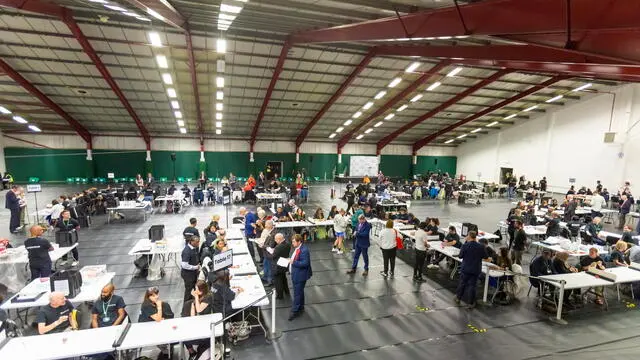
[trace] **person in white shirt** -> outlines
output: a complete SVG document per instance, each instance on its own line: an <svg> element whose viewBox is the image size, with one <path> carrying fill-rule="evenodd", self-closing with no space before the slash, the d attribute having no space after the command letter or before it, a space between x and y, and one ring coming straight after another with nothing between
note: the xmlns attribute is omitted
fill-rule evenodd
<svg viewBox="0 0 640 360"><path fill-rule="evenodd" d="M601 192L596 191L592 197L590 201L590 203L592 210L592 216L593 218L598 217L603 217L603 215L601 211L602 209L606 204L606 202L604 198L600 193Z"/></svg>
<svg viewBox="0 0 640 360"><path fill-rule="evenodd" d="M380 232L379 237L379 245L382 251L383 259L383 263L384 269L379 273L384 277L393 277L395 268L395 261L397 249L396 236L398 236L397 231L393 228L394 224L393 220L387 220L385 228Z"/></svg>
<svg viewBox="0 0 640 360"><path fill-rule="evenodd" d="M64 206L57 201L59 200L54 200L53 199L52 204L53 205L51 209L52 211L50 217L50 224L54 226L55 226L60 217L61 213L64 209Z"/></svg>
<svg viewBox="0 0 640 360"><path fill-rule="evenodd" d="M427 227L427 222L421 222L418 226L418 230L416 231L414 236L415 242L415 258L414 273L413 280L418 282L422 282L426 281L422 278L424 264L426 259L428 244L427 239L428 235L425 230Z"/></svg>
<svg viewBox="0 0 640 360"><path fill-rule="evenodd" d="M333 222L334 220L334 226L335 240L333 246L332 252L333 252L339 255L343 254L344 247L343 242L348 224L348 220L345 216L346 212L342 207L334 217Z"/></svg>

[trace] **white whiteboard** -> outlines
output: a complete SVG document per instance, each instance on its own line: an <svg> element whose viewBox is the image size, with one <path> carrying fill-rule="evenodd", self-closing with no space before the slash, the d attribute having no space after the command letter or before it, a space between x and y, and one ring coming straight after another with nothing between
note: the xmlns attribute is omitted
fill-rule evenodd
<svg viewBox="0 0 640 360"><path fill-rule="evenodd" d="M349 176L354 177L362 177L366 175L373 177L377 175L379 165L377 156L351 156L350 159Z"/></svg>

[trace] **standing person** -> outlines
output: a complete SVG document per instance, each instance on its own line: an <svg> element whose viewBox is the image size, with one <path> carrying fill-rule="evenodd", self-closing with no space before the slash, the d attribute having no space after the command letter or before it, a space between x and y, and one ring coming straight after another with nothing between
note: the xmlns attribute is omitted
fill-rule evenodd
<svg viewBox="0 0 640 360"><path fill-rule="evenodd" d="M348 215L350 211L354 206L355 200L355 193L351 190L349 188L347 184L347 189L344 194L344 199L347 203L347 207L346 212Z"/></svg>
<svg viewBox="0 0 640 360"><path fill-rule="evenodd" d="M423 275L423 269L427 254L427 250L429 246L427 239L428 235L425 230L428 226L426 222L421 222L418 226L418 228L414 235L415 241L415 260L414 269L413 280L419 282L424 282Z"/></svg>
<svg viewBox="0 0 640 360"><path fill-rule="evenodd" d="M239 214L245 218L244 229L247 244L250 255L253 261L255 261L255 252L253 247L253 243L248 239L253 239L255 236L256 219L256 215L248 210L244 207L239 208Z"/></svg>
<svg viewBox="0 0 640 360"><path fill-rule="evenodd" d="M632 202L630 198L626 195L622 195L621 198L622 204L620 207L619 213L619 217L618 230L622 230L625 224L626 220L626 216L631 210ZM13 218L13 211L12 213L12 220Z"/></svg>
<svg viewBox="0 0 640 360"><path fill-rule="evenodd" d="M482 269L482 260L488 258L485 246L477 242L476 237L476 231L470 231L460 251L459 256L462 260L459 284L454 298L455 304L460 304L461 300L465 301L469 309L475 307L476 303L476 288L478 279Z"/></svg>
<svg viewBox="0 0 640 360"><path fill-rule="evenodd" d="M60 231L64 231L68 232L75 231L77 237L77 232L80 228L79 222L71 217L69 210L63 210L61 214L61 219L57 222L57 227ZM79 255L77 247L72 249L72 254L76 260L79 260Z"/></svg>
<svg viewBox="0 0 640 360"><path fill-rule="evenodd" d="M272 220L267 220L265 223L265 227L261 234L261 238L256 240L256 244L258 247L263 249L263 275L262 282L267 286L271 286L273 281L272 274L272 270L273 266L271 257L267 255L269 255L269 248L274 249L272 248L276 246L273 244L274 234L273 235L274 224Z"/></svg>
<svg viewBox="0 0 640 360"><path fill-rule="evenodd" d="M334 242L332 251L339 255L343 255L344 246L343 242L344 240L348 223L345 210L341 208L337 214L333 217L334 223L334 228L335 238L336 238Z"/></svg>
<svg viewBox="0 0 640 360"><path fill-rule="evenodd" d="M152 186L154 184L155 180L151 173L148 173L147 176L147 182L146 182L148 186Z"/></svg>
<svg viewBox="0 0 640 360"><path fill-rule="evenodd" d="M142 174L138 174L137 173L135 182L137 187L141 189L142 188L144 187L144 180L141 175Z"/></svg>
<svg viewBox="0 0 640 360"><path fill-rule="evenodd" d="M522 265L522 256L525 249L525 245L527 237L524 228L523 223L519 220L515 220L515 232L514 237L513 246L511 250L511 258L513 263L520 265Z"/></svg>
<svg viewBox="0 0 640 360"><path fill-rule="evenodd" d="M394 224L393 220L387 220L385 228L380 232L379 239L379 245L382 251L383 259L383 270L379 273L384 277L393 277L395 268L395 261L397 249L396 237L398 236L398 232L393 228Z"/></svg>
<svg viewBox="0 0 640 360"><path fill-rule="evenodd" d="M291 245L285 239L283 234L277 233L274 238L276 245L272 254L267 254L267 256L271 256L273 264L275 264L274 277L274 285L276 292L276 299L283 299L285 295L289 295L290 293L286 277L287 267L283 267L277 264L279 259L288 257L291 251Z"/></svg>
<svg viewBox="0 0 640 360"><path fill-rule="evenodd" d="M5 196L6 197L5 204L5 208L10 210L10 220L9 229L11 233L16 233L20 228L20 202L17 194L18 190L18 186L12 185L10 189Z"/></svg>
<svg viewBox="0 0 640 360"><path fill-rule="evenodd" d="M17 194L19 202L20 207L19 224L19 228L22 229L26 224L27 223L26 218L26 207L27 203L26 202L24 189L21 185L20 187L19 185Z"/></svg>
<svg viewBox="0 0 640 360"><path fill-rule="evenodd" d="M127 314L125 309L126 305L122 297L114 294L115 288L113 284L108 284L102 288L100 297L93 305L91 312L92 313L91 328L114 326L120 325L124 320Z"/></svg>
<svg viewBox="0 0 640 360"><path fill-rule="evenodd" d="M48 252L55 250L48 240L41 237L44 231L42 227L38 225L33 225L30 229L31 237L24 242L25 248L28 252L29 265L31 274L31 280L39 278L45 278L50 276L52 272L52 261Z"/></svg>
<svg viewBox="0 0 640 360"><path fill-rule="evenodd" d="M541 181L540 179L539 186L541 192L546 192L547 190L547 181L546 177L543 177Z"/></svg>
<svg viewBox="0 0 640 360"><path fill-rule="evenodd" d="M359 220L359 216L364 214L363 210L359 208L359 204L355 204L353 207L353 214L351 217L352 240L352 248L351 252L355 252L356 244L356 235L355 237L357 226L358 228Z"/></svg>
<svg viewBox="0 0 640 360"><path fill-rule="evenodd" d="M564 210L564 221L567 222L571 221L572 218L575 214L578 205L573 196L568 194L567 199L567 204Z"/></svg>
<svg viewBox="0 0 640 360"><path fill-rule="evenodd" d="M346 274L355 274L360 255L362 255L364 262L364 268L363 277L368 275L369 264L368 249L370 245L370 234L371 226L366 220L365 216L361 213L358 218L358 224L355 231L355 252L353 260L352 267Z"/></svg>
<svg viewBox="0 0 640 360"><path fill-rule="evenodd" d="M191 292L194 288L197 280L200 268L198 252L200 240L198 236L192 236L183 250L181 256L181 276L184 282L184 301L187 301L191 299Z"/></svg>
<svg viewBox="0 0 640 360"><path fill-rule="evenodd" d="M598 217L603 217L602 210L602 208L606 206L606 202L604 198L600 193L601 192L597 190L592 197L589 202L592 210L592 214L591 214L593 218Z"/></svg>
<svg viewBox="0 0 640 360"><path fill-rule="evenodd" d="M304 309L305 299L304 294L304 290L307 280L311 278L312 273L310 253L307 247L303 243L302 235L295 234L292 239L292 243L294 250L290 260L289 270L290 270L294 293L293 300L289 321L290 321L297 317Z"/></svg>
<svg viewBox="0 0 640 360"><path fill-rule="evenodd" d="M190 225L186 227L183 231L183 236L186 244L187 242L188 244L189 239L194 236L200 237L199 231L197 228L197 219L193 217L189 220Z"/></svg>

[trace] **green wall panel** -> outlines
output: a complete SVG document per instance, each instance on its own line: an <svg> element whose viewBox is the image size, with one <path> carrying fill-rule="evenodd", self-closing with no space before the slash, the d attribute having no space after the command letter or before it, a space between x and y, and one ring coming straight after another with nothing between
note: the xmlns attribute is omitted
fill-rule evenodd
<svg viewBox="0 0 640 360"><path fill-rule="evenodd" d="M283 169L282 174L279 174L279 176L292 177L295 164L295 153L259 153L255 152L254 155L255 166L257 173L266 167L267 162L272 161L279 161L283 162ZM258 174L254 174L255 177Z"/></svg>
<svg viewBox="0 0 640 360"><path fill-rule="evenodd" d="M248 177L249 152L205 152L205 161L207 162L208 176L214 178L221 178L224 176L228 176L231 171L237 176Z"/></svg>
<svg viewBox="0 0 640 360"><path fill-rule="evenodd" d="M385 176L396 177L408 177L411 173L412 160L410 155L381 155L379 168ZM369 174L370 177L377 175L375 174Z"/></svg>
<svg viewBox="0 0 640 360"><path fill-rule="evenodd" d="M439 171L450 173L448 174L452 176L456 174L457 157L453 156L418 156L416 168L416 174L425 174L430 171L434 171L441 170Z"/></svg>
<svg viewBox="0 0 640 360"><path fill-rule="evenodd" d="M317 177L324 181L325 177L328 180L332 179L337 163L338 158L336 154L300 154L300 168L303 168L307 170L307 176L312 177Z"/></svg>
<svg viewBox="0 0 640 360"><path fill-rule="evenodd" d="M84 177L86 172L86 150L82 149L67 149L63 150L51 149L42 149L20 148L8 147L4 149L6 165L7 170L12 174L15 182L26 182L29 177L38 177L43 181L65 181L67 177Z"/></svg>
<svg viewBox="0 0 640 360"><path fill-rule="evenodd" d="M125 177L129 178L134 177L138 174L143 174L146 156L146 151L141 151L123 152L100 150L94 150L93 156L95 167L95 173L97 177L107 177L107 173L113 172L116 178L120 178Z"/></svg>

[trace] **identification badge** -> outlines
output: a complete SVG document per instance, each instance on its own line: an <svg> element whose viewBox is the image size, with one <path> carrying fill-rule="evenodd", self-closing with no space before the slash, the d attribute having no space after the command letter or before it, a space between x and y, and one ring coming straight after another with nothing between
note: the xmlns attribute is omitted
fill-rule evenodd
<svg viewBox="0 0 640 360"><path fill-rule="evenodd" d="M104 323L108 323L110 321L110 317L103 317L103 319L102 319Z"/></svg>

